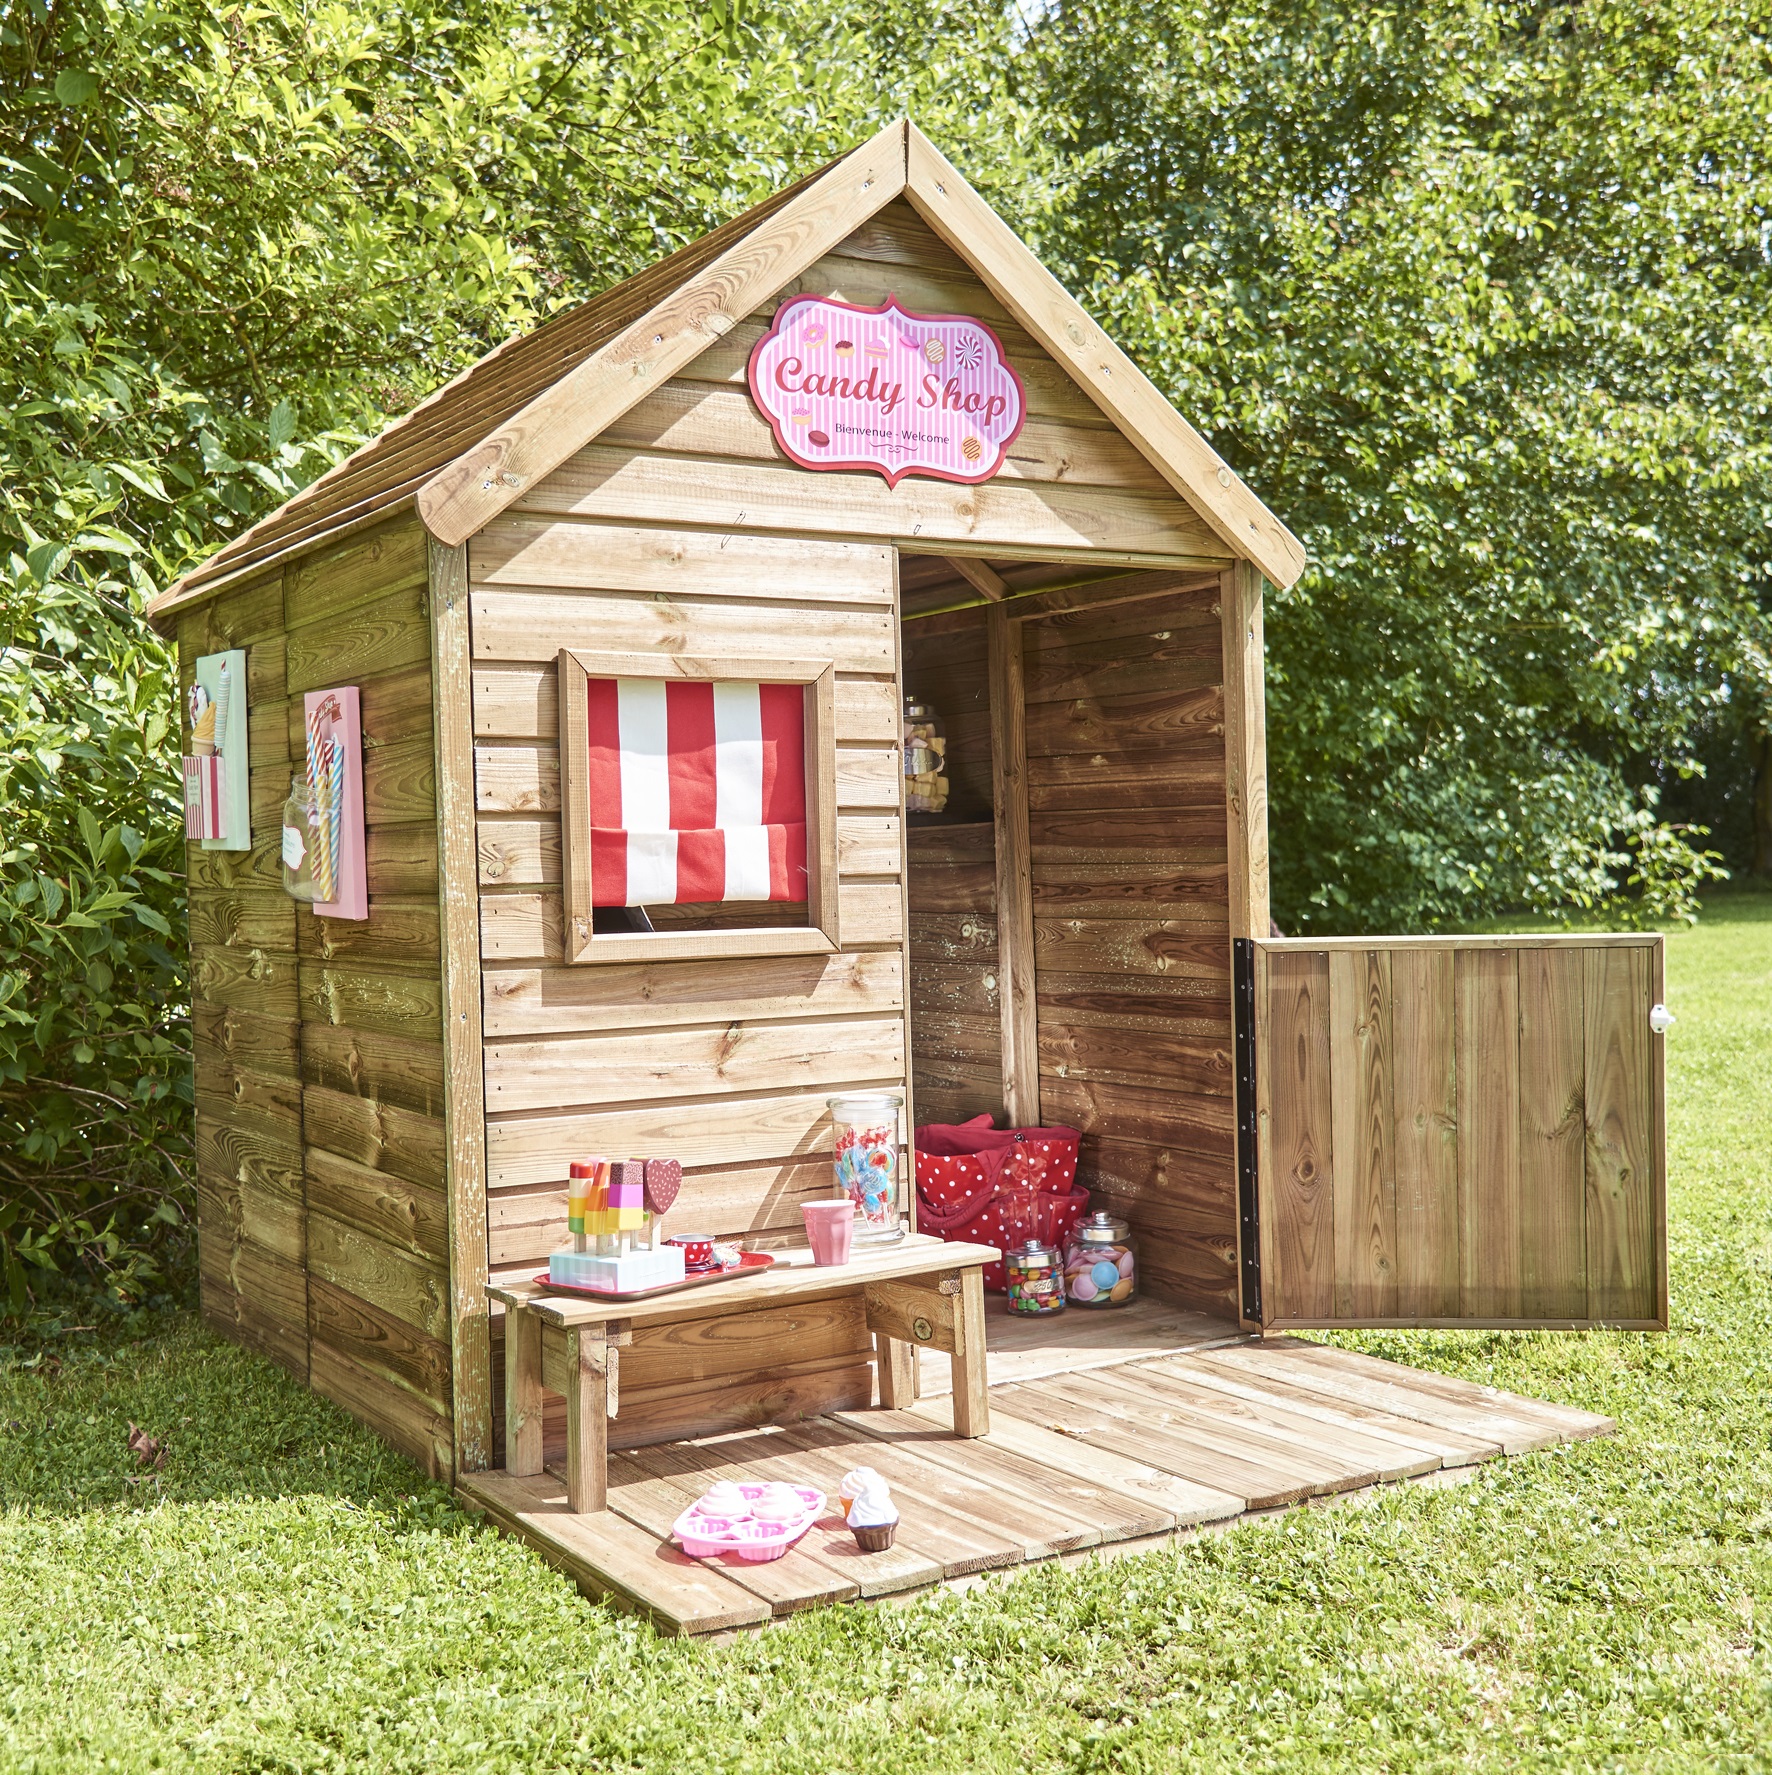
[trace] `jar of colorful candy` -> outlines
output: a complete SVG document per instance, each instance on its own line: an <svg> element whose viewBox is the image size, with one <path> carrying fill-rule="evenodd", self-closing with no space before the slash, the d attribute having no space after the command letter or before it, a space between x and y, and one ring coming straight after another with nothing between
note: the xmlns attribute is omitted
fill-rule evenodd
<svg viewBox="0 0 1772 1775"><path fill-rule="evenodd" d="M1020 1248L1010 1248L1005 1255L1007 1306L1011 1313L1028 1316L1046 1316L1062 1312L1065 1305L1063 1258L1061 1250L1030 1238Z"/></svg>
<svg viewBox="0 0 1772 1775"><path fill-rule="evenodd" d="M1064 1259L1065 1292L1071 1305L1092 1308L1123 1306L1135 1297L1137 1286L1137 1250L1128 1223L1101 1210L1079 1223L1067 1240Z"/></svg>
<svg viewBox="0 0 1772 1775"><path fill-rule="evenodd" d="M826 1100L832 1116L835 1139L835 1178L838 1195L847 1195L856 1208L854 1242L878 1244L898 1241L906 1235L899 1214L897 1172L899 1149L898 1113L904 1099L897 1094L881 1093L836 1096Z"/></svg>
<svg viewBox="0 0 1772 1775"><path fill-rule="evenodd" d="M903 766L905 778L905 805L907 812L939 813L945 809L949 787L945 769L945 738L940 721L930 706L908 698L904 709L903 732Z"/></svg>

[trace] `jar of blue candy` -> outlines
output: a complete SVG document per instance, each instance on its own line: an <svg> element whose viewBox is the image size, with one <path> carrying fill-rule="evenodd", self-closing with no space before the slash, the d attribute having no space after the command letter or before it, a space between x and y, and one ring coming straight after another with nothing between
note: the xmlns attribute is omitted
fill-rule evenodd
<svg viewBox="0 0 1772 1775"><path fill-rule="evenodd" d="M836 1192L849 1198L855 1209L853 1240L859 1244L885 1244L903 1239L906 1230L900 1217L898 1182L899 1138L898 1117L903 1098L893 1093L838 1095L826 1100L833 1122Z"/></svg>
<svg viewBox="0 0 1772 1775"><path fill-rule="evenodd" d="M1137 1294L1137 1244L1127 1222L1101 1210L1079 1223L1066 1241L1064 1275L1067 1303L1080 1308L1104 1308L1126 1306Z"/></svg>

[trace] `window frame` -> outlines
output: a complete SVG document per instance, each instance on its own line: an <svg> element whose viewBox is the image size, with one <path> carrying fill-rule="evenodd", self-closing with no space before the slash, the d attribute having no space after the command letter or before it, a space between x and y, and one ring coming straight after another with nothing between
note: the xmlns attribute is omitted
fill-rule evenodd
<svg viewBox="0 0 1772 1775"><path fill-rule="evenodd" d="M563 949L567 964L834 953L839 948L834 661L828 660L737 658L655 653L593 652L564 648L558 654L563 920ZM594 932L589 803L587 680L621 677L800 684L804 693L807 851L807 924L698 931Z"/></svg>

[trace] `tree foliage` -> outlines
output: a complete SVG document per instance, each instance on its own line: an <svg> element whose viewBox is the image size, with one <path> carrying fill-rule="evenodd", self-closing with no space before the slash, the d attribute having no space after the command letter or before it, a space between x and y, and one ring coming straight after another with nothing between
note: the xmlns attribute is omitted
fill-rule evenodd
<svg viewBox="0 0 1772 1775"><path fill-rule="evenodd" d="M1313 564L1296 588L1269 601L1269 731L1276 907L1288 928L1409 930L1526 909L1596 908L1621 921L1687 912L1708 865L1703 836L1658 817L1661 791L1696 771L1710 729L1763 725L1772 691L1768 614L1771 179L1761 147L1772 68L1767 11L1692 0L1517 7L1462 0L1381 9L1331 0L1241 0L1235 5L1064 0L1033 40L1041 102L1071 117L1064 147L1090 164L1053 234L1125 342L1307 543Z"/></svg>

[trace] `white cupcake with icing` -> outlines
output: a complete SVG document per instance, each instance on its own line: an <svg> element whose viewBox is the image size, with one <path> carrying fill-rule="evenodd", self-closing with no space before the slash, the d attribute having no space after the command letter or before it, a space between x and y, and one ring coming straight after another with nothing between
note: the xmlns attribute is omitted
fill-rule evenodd
<svg viewBox="0 0 1772 1775"><path fill-rule="evenodd" d="M854 1497L848 1508L846 1519L860 1549L869 1552L883 1551L891 1546L899 1518L899 1513L885 1481L874 1474L873 1481Z"/></svg>

